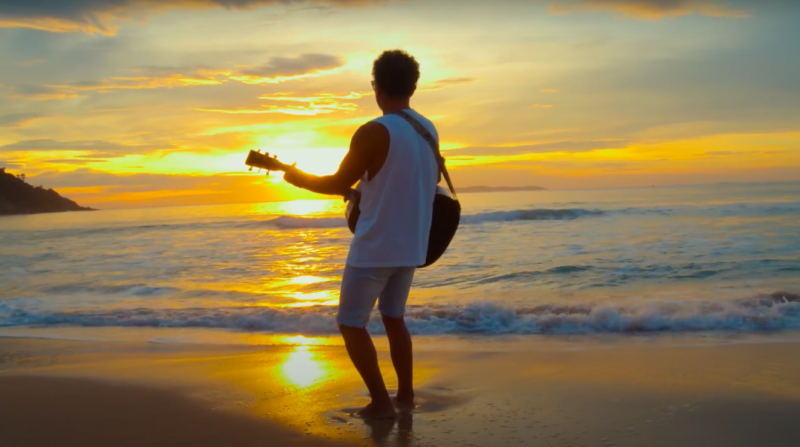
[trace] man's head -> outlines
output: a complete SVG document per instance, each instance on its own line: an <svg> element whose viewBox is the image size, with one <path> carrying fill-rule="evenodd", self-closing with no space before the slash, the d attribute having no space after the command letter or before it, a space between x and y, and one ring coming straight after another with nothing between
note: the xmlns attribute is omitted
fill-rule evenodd
<svg viewBox="0 0 800 447"><path fill-rule="evenodd" d="M386 105L400 101L406 101L414 94L420 74L419 65L413 57L403 50L384 51L374 62L372 71L373 77L373 86L378 104L383 110Z"/></svg>

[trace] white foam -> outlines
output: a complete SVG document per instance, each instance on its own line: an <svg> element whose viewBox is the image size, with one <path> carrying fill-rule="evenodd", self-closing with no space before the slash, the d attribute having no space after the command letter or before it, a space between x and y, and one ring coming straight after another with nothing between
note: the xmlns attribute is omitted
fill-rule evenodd
<svg viewBox="0 0 800 447"><path fill-rule="evenodd" d="M476 302L465 305L437 306L409 306L405 320L413 333L430 335L447 334L581 334L723 331L770 331L800 329L800 304L793 295L787 300L774 295L754 299L718 302L698 301L656 302L614 307L587 304L578 306L548 305L531 308L515 308L487 302ZM0 306L0 326L43 325L208 328L279 333L336 334L335 309L331 307L316 307L304 309L262 308L243 307L192 309L114 309L101 312L94 311L49 313ZM380 318L372 318L369 328L375 332L383 332Z"/></svg>

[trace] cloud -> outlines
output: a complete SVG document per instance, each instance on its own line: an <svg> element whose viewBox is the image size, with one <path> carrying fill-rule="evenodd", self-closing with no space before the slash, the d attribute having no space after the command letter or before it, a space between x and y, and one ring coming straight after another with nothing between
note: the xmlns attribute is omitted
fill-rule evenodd
<svg viewBox="0 0 800 447"><path fill-rule="evenodd" d="M462 77L452 77L443 79L421 86L417 91L432 91L439 90L450 87L454 86L463 85L474 83L478 81L478 78Z"/></svg>
<svg viewBox="0 0 800 447"><path fill-rule="evenodd" d="M557 93L560 91L556 89L542 89L541 92L544 93Z"/></svg>
<svg viewBox="0 0 800 447"><path fill-rule="evenodd" d="M550 3L550 10L557 14L567 14L579 12L585 12L604 11L615 12L627 17L639 20L655 20L690 15L699 15L713 17L746 18L751 16L751 12L743 9L732 8L725 2L717 0L557 0Z"/></svg>
<svg viewBox="0 0 800 447"><path fill-rule="evenodd" d="M13 88L13 96L17 98L37 100L63 100L77 97L78 94L70 90L66 90L62 88L42 85L18 85Z"/></svg>
<svg viewBox="0 0 800 447"><path fill-rule="evenodd" d="M625 148L631 143L628 141L618 140L616 141L610 141L558 142L529 145L484 147L471 147L448 150L444 152L445 157L460 156L500 156L517 155L533 153L568 152L590 152L595 150Z"/></svg>
<svg viewBox="0 0 800 447"><path fill-rule="evenodd" d="M14 169L19 167L20 165L17 164L9 161L1 160L0 161L0 168Z"/></svg>
<svg viewBox="0 0 800 447"><path fill-rule="evenodd" d="M159 150L168 149L172 146L158 145L130 145L98 140L64 141L58 141L50 139L37 139L33 140L25 140L0 146L0 152L23 152L40 151L44 152L59 151L64 151L87 152L88 154L84 156L77 156L78 159L88 156L101 159L122 157L129 154L154 151Z"/></svg>
<svg viewBox="0 0 800 447"><path fill-rule="evenodd" d="M284 57L273 57L264 65L243 70L238 74L230 78L249 84L274 83L283 82L283 81L316 75L320 72L335 69L342 66L343 62L340 57L326 54L304 54L296 58Z"/></svg>
<svg viewBox="0 0 800 447"><path fill-rule="evenodd" d="M259 99L277 103L263 105L261 109L218 109L204 108L194 109L199 111L232 114L266 114L277 113L291 115L313 116L341 111L350 112L357 110L357 104L341 100L358 100L369 94L365 92L352 92L348 94L319 93L309 96L296 96L291 93L279 93L260 96ZM281 104L287 102L291 104Z"/></svg>
<svg viewBox="0 0 800 447"><path fill-rule="evenodd" d="M11 114L0 115L0 127L20 127L24 126L29 123L45 116L45 115L37 113L17 113Z"/></svg>
<svg viewBox="0 0 800 447"><path fill-rule="evenodd" d="M74 98L86 92L98 92L102 93L125 90L155 89L221 85L232 80L253 85L269 83L280 83L310 77L319 77L342 66L343 62L340 57L322 54L306 54L295 58L283 57L275 57L263 66L241 71L235 71L230 69L201 66L177 67L165 67L151 66L125 70L127 74L123 76L114 76L96 81L75 81L52 85L21 85L13 87L13 95L18 98L38 100L56 100Z"/></svg>
<svg viewBox="0 0 800 447"><path fill-rule="evenodd" d="M554 106L551 104L534 104L530 106L528 107L530 108L551 108Z"/></svg>
<svg viewBox="0 0 800 447"><path fill-rule="evenodd" d="M222 8L230 10L244 10L281 3L310 3L344 7L361 6L373 3L381 3L386 0L297 0L293 1L281 0L0 0L0 27L24 27L53 32L82 32L90 34L114 35L117 30L119 21L144 20L151 16L168 10L185 9L201 9Z"/></svg>

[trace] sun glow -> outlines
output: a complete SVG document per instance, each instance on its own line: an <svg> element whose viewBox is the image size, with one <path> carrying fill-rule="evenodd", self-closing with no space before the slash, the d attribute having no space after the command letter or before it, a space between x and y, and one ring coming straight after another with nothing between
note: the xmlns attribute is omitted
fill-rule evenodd
<svg viewBox="0 0 800 447"><path fill-rule="evenodd" d="M332 367L325 361L319 358L319 353L315 351L308 345L301 345L295 347L292 352L288 353L285 360L280 367L280 374L284 381L291 385L301 388L306 388L312 385L325 376L331 374Z"/></svg>

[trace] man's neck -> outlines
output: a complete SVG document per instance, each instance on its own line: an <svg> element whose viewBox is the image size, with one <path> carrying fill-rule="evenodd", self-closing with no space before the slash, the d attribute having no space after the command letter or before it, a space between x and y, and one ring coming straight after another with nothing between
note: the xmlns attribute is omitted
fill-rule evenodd
<svg viewBox="0 0 800 447"><path fill-rule="evenodd" d="M410 98L399 98L397 99L393 99L386 101L382 108L384 115L390 114L397 111L406 109L410 109Z"/></svg>

